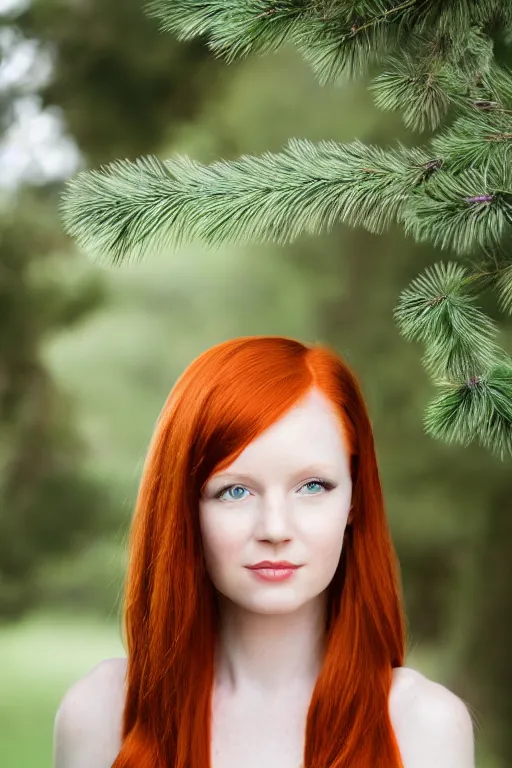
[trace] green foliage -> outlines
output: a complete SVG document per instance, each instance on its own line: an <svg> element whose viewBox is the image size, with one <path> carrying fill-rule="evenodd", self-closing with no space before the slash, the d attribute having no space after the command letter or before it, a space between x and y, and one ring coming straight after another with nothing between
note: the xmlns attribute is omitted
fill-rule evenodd
<svg viewBox="0 0 512 768"><path fill-rule="evenodd" d="M402 293L395 317L405 338L421 341L428 345L424 364L433 376L443 376L446 371L450 378L464 378L467 370L489 372L500 355L500 348L493 342L499 330L494 322L474 306L475 296L470 293L472 278L460 264L435 265L413 281L410 288ZM436 354L432 355L433 341L436 345Z"/></svg>
<svg viewBox="0 0 512 768"><path fill-rule="evenodd" d="M270 53L286 42L293 42L305 57L322 83L332 81L343 75L359 75L386 54L395 51L410 51L418 59L418 37L430 58L440 60L443 53L453 61L457 54L467 57L472 52L468 39L475 27L484 26L490 28L499 24L508 29L512 23L512 12L508 5L496 0L486 0L476 3L471 0L454 0L448 3L424 2L417 0L377 0L344 2L340 0L181 0L153 0L147 4L148 14L159 19L163 30L174 33L183 41L206 35L211 50L228 61L253 53Z"/></svg>
<svg viewBox="0 0 512 768"><path fill-rule="evenodd" d="M512 419L512 365L504 363L496 366L489 374L476 377L468 382L465 378L460 380L458 387L451 382L441 387L441 393L427 410L427 431L434 436L449 440L454 439L467 445L477 436L484 447L494 450L499 450L502 458L511 452L510 424Z"/></svg>
<svg viewBox="0 0 512 768"><path fill-rule="evenodd" d="M0 236L2 244L0 291L0 551L0 618L20 616L39 600L37 570L46 560L70 549L79 549L90 534L107 524L112 504L104 488L89 476L83 465L85 447L73 427L71 408L59 391L41 357L41 346L48 337L59 331L72 328L104 303L104 292L96 275L69 286L55 279L57 259L53 263L50 254L62 244L62 237L52 224L51 210L43 195L26 190L0 215Z"/></svg>
<svg viewBox="0 0 512 768"><path fill-rule="evenodd" d="M86 252L117 264L127 258L140 258L146 251L176 246L195 238L211 246L264 241L290 242L303 232L315 235L341 221L379 234L396 222L418 242L429 242L458 253L497 252L512 227L512 177L508 158L512 137L512 74L494 58L494 35L511 33L512 9L494 0L477 3L455 0L450 3L377 0L350 3L333 0L210 0L206 2L154 0L147 6L148 14L159 19L163 29L187 40L206 35L210 49L230 62L249 53L269 53L291 40L310 63L321 82L363 74L376 62L383 70L370 85L378 108L400 110L406 127L417 130L436 129L454 112L456 121L422 148L380 148L357 141L347 144L290 140L282 152L201 165L185 156L163 161L149 155L134 162L117 161L97 171L83 172L69 183L62 207L64 226ZM422 336L427 347L423 362L437 384L447 387L426 414L428 433L467 445L474 438L503 457L512 447L511 408L501 406L510 397L512 362L489 338L490 320L462 298L468 278L449 270L444 276L428 274L404 296L398 314L409 336ZM512 264L507 258L494 270L485 270L485 287L495 287L502 309L510 308Z"/></svg>
<svg viewBox="0 0 512 768"><path fill-rule="evenodd" d="M113 484L94 467L79 421L73 395L64 394L45 360L45 347L58 337L80 329L106 302L107 295L102 274L80 274L58 221L55 187L49 184L36 189L22 188L10 197L6 195L0 215L0 533L0 619L18 617L51 596L62 604L95 592L71 588L71 571L59 586L42 575L65 553L83 564L84 549L99 533L108 534L118 521L120 503L113 498ZM58 0L43 0L18 7L0 18L15 46L30 41L38 51L49 53L53 65L44 84L14 83L0 94L0 129L7 129L13 120L15 99L36 91L43 108L58 106L67 127L88 161L101 162L120 152L128 156L153 149L182 125L195 117L210 96L219 68L212 66L206 47L198 41L172 46L140 12L138 0L91 0L77 5ZM112 591L104 590L104 601L111 604ZM203 73L208 69L209 87L205 89Z"/></svg>
<svg viewBox="0 0 512 768"><path fill-rule="evenodd" d="M219 161L206 167L184 156L162 161L153 155L133 161L115 161L99 171L82 172L69 182L62 208L64 225L85 252L114 263L196 239L214 246L229 243L276 241L281 244L291 242L305 232L316 236L341 221L366 228L370 232L381 233L397 221L419 242L427 240L462 253L471 252L475 247L498 245L509 226L512 209L512 172L499 164L504 151L495 149L497 143L489 142L489 150L481 169L465 165L464 172L450 172L452 159L447 151L441 159L425 148L407 148L400 144L394 151L364 144L357 140L349 144L291 139L282 153L266 153L260 157L245 156L229 162ZM460 167L463 149L454 144L453 159Z"/></svg>
<svg viewBox="0 0 512 768"><path fill-rule="evenodd" d="M92 164L106 162L114 156L133 157L159 145L165 138L171 138L180 124L195 119L216 83L221 68L211 61L207 48L197 39L185 45L177 45L161 34L155 24L142 14L140 0L91 0L72 4L64 0L45 0L31 3L16 17L16 25L25 37L36 39L43 50L49 50L55 65L49 80L40 91L42 106L58 106L75 141ZM209 90L204 87L205 78L209 84Z"/></svg>
<svg viewBox="0 0 512 768"><path fill-rule="evenodd" d="M63 205L63 218L67 230L85 251L118 263L123 259L140 257L147 252L180 245L189 240L198 239L210 245L272 241L282 244L293 241L304 232L317 235L341 220L351 224L362 223L372 232L382 232L402 212L409 193L428 172L426 153L401 147L393 153L358 142L342 145L327 140L316 144L306 140L291 139L283 153L266 153L260 158L248 156L229 162L220 161L206 167L186 157L162 161L152 155L134 162L118 161L99 171L82 172L69 182Z"/></svg>
<svg viewBox="0 0 512 768"><path fill-rule="evenodd" d="M425 423L427 433L451 443L453 439L468 445L476 435L486 448L498 449L503 460L505 454L512 454L511 433L509 426L512 421L512 366L504 353L494 342L498 329L488 317L474 306L475 296L470 293L474 276L469 276L462 266L451 263L436 265L414 281L409 289L403 292L394 315L405 338L426 342L427 348L423 363L434 378L440 378L440 393L427 409ZM468 371L473 373L468 381Z"/></svg>

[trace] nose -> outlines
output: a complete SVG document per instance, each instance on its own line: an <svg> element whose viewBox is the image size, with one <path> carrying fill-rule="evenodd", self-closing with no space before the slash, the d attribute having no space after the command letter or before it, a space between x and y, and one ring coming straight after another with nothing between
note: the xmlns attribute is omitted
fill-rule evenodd
<svg viewBox="0 0 512 768"><path fill-rule="evenodd" d="M289 540L291 536L291 518L289 510L284 499L262 499L260 510L259 508L255 528L255 535L258 539L273 542L277 542Z"/></svg>

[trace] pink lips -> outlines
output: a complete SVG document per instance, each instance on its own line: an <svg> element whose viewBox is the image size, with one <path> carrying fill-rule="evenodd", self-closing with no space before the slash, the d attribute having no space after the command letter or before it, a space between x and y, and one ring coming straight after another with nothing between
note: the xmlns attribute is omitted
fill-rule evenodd
<svg viewBox="0 0 512 768"><path fill-rule="evenodd" d="M285 580L291 577L297 569L301 567L300 565L296 565L285 561L274 562L268 561L264 561L252 566L246 566L253 571L256 577L262 580L275 582Z"/></svg>
<svg viewBox="0 0 512 768"><path fill-rule="evenodd" d="M265 569L270 569L274 570L283 569L293 569L301 567L287 561L277 561L273 562L269 561L262 561L252 566L246 566L251 570L264 568Z"/></svg>

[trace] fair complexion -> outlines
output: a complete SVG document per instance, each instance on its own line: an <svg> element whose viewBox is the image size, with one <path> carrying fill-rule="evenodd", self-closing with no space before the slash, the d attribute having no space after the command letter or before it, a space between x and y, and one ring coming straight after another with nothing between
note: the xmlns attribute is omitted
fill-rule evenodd
<svg viewBox="0 0 512 768"><path fill-rule="evenodd" d="M351 485L348 457L339 423L328 401L315 390L308 398L250 444L230 467L209 479L200 502L200 519L207 567L220 599L221 623L213 693L212 764L215 768L299 768L302 759L307 711L322 661L322 628L326 589L334 574L343 548L343 534L350 519ZM408 667L394 668L388 707L405 768L474 768L474 745L471 719L466 705L450 691ZM126 689L126 658L106 659L71 687L62 701L55 720L54 768L109 768L121 748L121 728ZM302 566L291 579L280 582L261 582L245 567L263 560L289 560ZM330 483L333 489L324 488L319 481Z"/></svg>
<svg viewBox="0 0 512 768"><path fill-rule="evenodd" d="M323 640L322 626L326 603L326 590L333 577L341 555L344 533L350 513L352 487L349 460L340 423L333 407L319 390L312 390L304 400L248 445L230 466L209 478L200 500L200 524L208 571L219 596L221 620L216 666L216 686L232 693L245 693L266 701L284 691L309 698L322 664ZM247 567L263 560L285 560L301 566L290 579L280 582L263 582Z"/></svg>
<svg viewBox="0 0 512 768"><path fill-rule="evenodd" d="M212 757L214 768L257 767L300 768L308 707L322 663L323 620L326 603L326 590L333 577L341 555L345 528L352 521L350 461L339 420L328 400L315 389L303 401L250 444L230 466L208 479L200 501L200 523L207 568L218 594L221 619L213 690ZM394 669L389 702L390 718L406 768L474 768L474 744L472 722L466 705L447 689L406 666ZM246 567L264 560L286 560L302 566L285 582L262 582Z"/></svg>

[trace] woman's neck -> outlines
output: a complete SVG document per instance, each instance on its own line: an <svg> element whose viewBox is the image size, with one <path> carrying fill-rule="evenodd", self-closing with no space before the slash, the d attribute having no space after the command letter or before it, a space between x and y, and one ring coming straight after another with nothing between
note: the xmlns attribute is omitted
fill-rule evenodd
<svg viewBox="0 0 512 768"><path fill-rule="evenodd" d="M268 696L274 694L289 693L306 689L312 692L323 662L325 638L325 619L326 599L324 594L302 606L296 611L284 614L267 614L257 613L244 609L219 595L220 623L215 665L215 685L232 694L243 693Z"/></svg>

